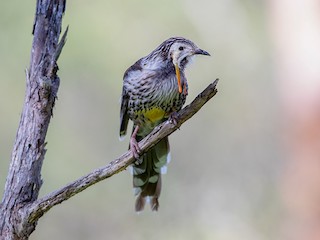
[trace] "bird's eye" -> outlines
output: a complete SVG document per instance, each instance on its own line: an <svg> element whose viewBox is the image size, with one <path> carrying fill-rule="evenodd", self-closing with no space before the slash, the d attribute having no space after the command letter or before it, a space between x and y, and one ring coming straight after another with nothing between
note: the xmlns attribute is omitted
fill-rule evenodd
<svg viewBox="0 0 320 240"><path fill-rule="evenodd" d="M182 46L180 46L179 49L181 51L185 48Z"/></svg>

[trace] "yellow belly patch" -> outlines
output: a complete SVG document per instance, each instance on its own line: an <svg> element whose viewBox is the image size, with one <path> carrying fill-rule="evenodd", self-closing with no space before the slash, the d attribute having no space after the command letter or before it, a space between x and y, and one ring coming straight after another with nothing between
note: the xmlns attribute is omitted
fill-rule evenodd
<svg viewBox="0 0 320 240"><path fill-rule="evenodd" d="M153 123L158 121L164 118L165 114L165 111L159 108L154 108L147 110L144 114L144 116L152 122L153 122Z"/></svg>

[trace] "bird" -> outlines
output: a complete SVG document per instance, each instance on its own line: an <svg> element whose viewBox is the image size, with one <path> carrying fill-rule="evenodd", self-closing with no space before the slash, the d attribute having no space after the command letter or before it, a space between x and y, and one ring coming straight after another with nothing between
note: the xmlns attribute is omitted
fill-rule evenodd
<svg viewBox="0 0 320 240"><path fill-rule="evenodd" d="M147 56L143 57L137 61L124 72L120 112L120 139L123 139L126 135L129 118L133 123L133 128L129 143L129 148L136 161L132 163L133 185L136 197L135 208L135 212L140 212L144 209L146 202L149 202L152 211L157 211L159 207L159 198L161 190L161 176L166 170L166 166L170 159L170 149L168 137L164 138L146 152L142 153L139 147L138 142L146 136L158 125L166 120L171 119L173 123L177 123L177 113L183 106L186 100L188 93L188 86L186 77L184 72L186 67L194 55L211 55L206 51L201 49L191 41L182 37L171 37L163 42Z"/></svg>

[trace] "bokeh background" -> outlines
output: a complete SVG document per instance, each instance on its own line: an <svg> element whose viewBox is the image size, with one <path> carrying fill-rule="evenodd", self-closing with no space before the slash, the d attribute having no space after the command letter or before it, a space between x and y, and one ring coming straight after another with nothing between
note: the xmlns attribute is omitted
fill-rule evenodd
<svg viewBox="0 0 320 240"><path fill-rule="evenodd" d="M47 152L42 171L44 183L40 195L44 195L59 188L94 169L107 164L127 150L128 136L124 142L118 141L119 119L119 102L124 71L139 58L145 56L164 40L172 36L183 36L192 40L200 47L211 53L212 57L197 57L187 71L190 89L188 103L213 80L219 77L218 94L195 116L170 137L172 160L164 177L159 212L153 214L148 207L142 214L135 214L131 177L128 171L124 171L107 180L95 185L60 205L55 207L42 217L31 239L126 239L151 239L210 239L235 240L295 239L289 234L293 228L287 216L296 216L299 223L299 211L288 214L297 205L288 205L287 196L295 197L295 182L285 180L301 167L290 169L290 156L287 123L291 122L285 110L288 97L284 97L287 82L281 80L282 69L291 69L283 62L287 41L277 41L290 20L281 24L281 1L286 12L290 12L283 1L228 0L224 1L201 0L153 1L142 0L124 1L113 0L105 1L73 1L69 0L62 27L70 26L66 45L59 60L61 83L56 104L47 137ZM35 1L0 1L0 189L4 188L6 175L24 98L25 84L25 70L29 64ZM312 0L306 0L298 7L297 13ZM298 205L302 210L310 205ZM294 38L287 34L288 43ZM310 174L307 170L301 179ZM315 23L320 19L311 19ZM318 5L311 8L320 9Z"/></svg>

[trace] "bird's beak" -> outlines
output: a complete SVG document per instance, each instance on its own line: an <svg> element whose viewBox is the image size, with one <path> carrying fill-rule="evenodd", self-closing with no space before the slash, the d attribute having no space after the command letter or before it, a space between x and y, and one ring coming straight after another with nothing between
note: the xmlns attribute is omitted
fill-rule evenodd
<svg viewBox="0 0 320 240"><path fill-rule="evenodd" d="M199 48L195 50L194 54L203 55L211 56L210 55L207 51L206 51Z"/></svg>
<svg viewBox="0 0 320 240"><path fill-rule="evenodd" d="M174 64L175 68L176 76L178 84L179 92L180 93L182 93L182 88L181 84L180 71L178 64Z"/></svg>

